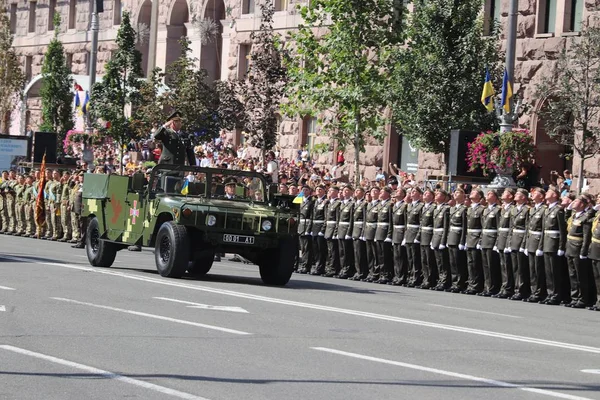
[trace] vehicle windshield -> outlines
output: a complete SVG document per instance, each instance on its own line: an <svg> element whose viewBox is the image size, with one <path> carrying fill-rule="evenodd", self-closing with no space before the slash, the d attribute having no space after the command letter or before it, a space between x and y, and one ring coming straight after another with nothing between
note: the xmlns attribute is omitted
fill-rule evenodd
<svg viewBox="0 0 600 400"><path fill-rule="evenodd" d="M152 193L204 198L224 199L233 201L256 202L264 202L266 198L266 187L264 178L255 173L232 170L215 169L194 167L174 166L165 167L157 165L152 172L150 189Z"/></svg>

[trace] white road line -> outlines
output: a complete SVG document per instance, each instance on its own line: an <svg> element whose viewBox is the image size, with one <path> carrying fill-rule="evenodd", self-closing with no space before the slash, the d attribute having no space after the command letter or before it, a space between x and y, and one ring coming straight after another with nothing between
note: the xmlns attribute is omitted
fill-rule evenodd
<svg viewBox="0 0 600 400"><path fill-rule="evenodd" d="M581 372L586 373L596 374L600 374L600 369L583 369L585 370L581 370Z"/></svg>
<svg viewBox="0 0 600 400"><path fill-rule="evenodd" d="M74 304L83 305L118 312L166 321L209 329L239 335L250 335L251 333L227 328L204 324L194 322L185 320L176 319L169 317L151 314L130 310L101 305L69 299L56 297L51 297L51 299L62 301Z"/></svg>
<svg viewBox="0 0 600 400"><path fill-rule="evenodd" d="M0 286L0 290L7 290L12 291L16 290L16 289L8 287L2 286Z"/></svg>
<svg viewBox="0 0 600 400"><path fill-rule="evenodd" d="M179 391L147 382L135 379L108 371L70 361L47 355L8 345L0 345L0 349L36 358L75 369L84 371L104 378L111 379L126 383L159 393L182 399L193 400L208 400L206 398Z"/></svg>
<svg viewBox="0 0 600 400"><path fill-rule="evenodd" d="M465 311L470 312L485 314L501 316L512 318L516 318L521 319L524 317L505 314L490 312L483 311L471 309L455 307L446 306L437 304L429 304L427 305L438 307L457 310Z"/></svg>
<svg viewBox="0 0 600 400"><path fill-rule="evenodd" d="M503 339L571 350L600 354L600 348L536 338L470 328L391 316L361 311L280 299L228 290L183 283L173 280L154 278L104 269L99 269L68 264L37 261L22 257L8 256L1 256L6 259L35 264L55 266L63 268L91 272L168 286L175 287L248 299L303 308L312 309L394 322L420 326Z"/></svg>
<svg viewBox="0 0 600 400"><path fill-rule="evenodd" d="M0 305L0 312L5 312L6 310L5 306L4 305Z"/></svg>
<svg viewBox="0 0 600 400"><path fill-rule="evenodd" d="M311 347L312 349L325 352L354 358L369 361L402 367L415 370L466 380L480 382L489 385L506 388L516 389L556 398L575 400L594 400L589 398L571 395L544 389L524 386L502 381L495 380L454 372L412 364L390 360L379 358L322 347Z"/></svg>
<svg viewBox="0 0 600 400"><path fill-rule="evenodd" d="M211 310L220 311L225 311L241 313L248 313L248 311L240 307L232 306L219 306L209 305L198 303L169 298L161 297L152 297L155 299L173 302L188 305L189 308L194 308Z"/></svg>

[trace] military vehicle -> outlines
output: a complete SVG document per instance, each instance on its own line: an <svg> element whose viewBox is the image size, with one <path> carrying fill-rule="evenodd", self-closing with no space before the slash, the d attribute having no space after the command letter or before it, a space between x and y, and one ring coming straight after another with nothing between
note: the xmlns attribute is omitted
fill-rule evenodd
<svg viewBox="0 0 600 400"><path fill-rule="evenodd" d="M179 278L186 273L197 276L209 273L216 253L235 253L258 265L263 282L270 285L285 285L291 277L297 253L297 230L298 212L291 196L276 195L276 185L268 185L265 177L257 173L231 170L158 164L148 178L139 172L130 177L117 175L89 174L84 175L83 194L84 209L82 215L87 221L86 253L91 265L99 267L111 267L118 251L134 244L154 248L156 267L161 276Z"/></svg>

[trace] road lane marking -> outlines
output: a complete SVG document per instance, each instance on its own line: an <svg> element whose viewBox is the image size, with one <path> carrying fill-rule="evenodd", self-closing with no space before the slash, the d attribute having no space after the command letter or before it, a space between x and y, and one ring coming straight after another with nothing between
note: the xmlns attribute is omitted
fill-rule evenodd
<svg viewBox="0 0 600 400"><path fill-rule="evenodd" d="M586 373L596 374L600 374L600 369L584 369L582 370L581 371L581 372Z"/></svg>
<svg viewBox="0 0 600 400"><path fill-rule="evenodd" d="M438 307L457 310L486 314L493 315L502 316L512 318L516 318L521 319L524 317L511 315L492 312L489 312L471 309L455 307L446 306L437 304L429 304L427 305Z"/></svg>
<svg viewBox="0 0 600 400"><path fill-rule="evenodd" d="M600 354L600 348L563 342L554 341L531 337L508 334L504 333L443 324L360 311L280 299L222 289L218 289L197 285L182 283L173 280L154 278L104 269L85 267L69 264L38 261L23 257L7 256L2 256L3 258L23 262L41 265L47 265L88 272L92 272L162 285L230 296L272 303L331 312L361 317L394 322L477 335L503 339L571 350Z"/></svg>
<svg viewBox="0 0 600 400"><path fill-rule="evenodd" d="M2 286L0 286L0 290L4 290L15 291L16 289L8 287Z"/></svg>
<svg viewBox="0 0 600 400"><path fill-rule="evenodd" d="M5 312L6 310L5 306L4 305L0 305L0 312Z"/></svg>
<svg viewBox="0 0 600 400"><path fill-rule="evenodd" d="M240 335L249 335L252 333L227 328L204 324L185 320L176 319L169 317L124 309L101 305L69 299L56 297L51 297L51 299L75 304L82 305L113 311L150 318L171 322L214 330Z"/></svg>
<svg viewBox="0 0 600 400"><path fill-rule="evenodd" d="M465 380L474 381L494 386L505 388L511 388L557 398L573 400L594 400L584 397L571 395L554 391L525 386L481 377L449 371L391 360L363 355L324 347L311 347L311 349L358 359L386 364L446 376Z"/></svg>
<svg viewBox="0 0 600 400"><path fill-rule="evenodd" d="M108 371L85 365L48 355L31 351L21 348L9 345L0 345L0 349L28 356L75 369L84 371L104 378L111 379L126 383L156 392L183 399L190 400L208 400L206 398L168 388L144 381L135 379Z"/></svg>
<svg viewBox="0 0 600 400"><path fill-rule="evenodd" d="M152 297L155 299L173 302L188 305L188 308L192 308L212 310L219 311L225 311L241 313L248 313L248 311L240 307L232 306L216 306L197 303L175 299L162 297Z"/></svg>

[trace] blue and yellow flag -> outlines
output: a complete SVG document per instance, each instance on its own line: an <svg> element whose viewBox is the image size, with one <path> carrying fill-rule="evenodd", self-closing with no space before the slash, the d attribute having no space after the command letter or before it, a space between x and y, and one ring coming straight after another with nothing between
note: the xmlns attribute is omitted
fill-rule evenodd
<svg viewBox="0 0 600 400"><path fill-rule="evenodd" d="M82 110L84 115L87 115L88 111L89 104L90 100L89 92L86 91L86 96L83 105Z"/></svg>
<svg viewBox="0 0 600 400"><path fill-rule="evenodd" d="M302 204L303 199L304 195L305 194L301 191L293 201L293 204Z"/></svg>
<svg viewBox="0 0 600 400"><path fill-rule="evenodd" d="M79 114L81 114L81 104L78 92L75 92L75 107Z"/></svg>
<svg viewBox="0 0 600 400"><path fill-rule="evenodd" d="M510 82L508 74L505 68L504 73L502 91L502 98L501 96L502 106L507 114L511 112L511 106L510 102L513 95L511 82Z"/></svg>
<svg viewBox="0 0 600 400"><path fill-rule="evenodd" d="M186 178L184 182L181 190L181 194L186 195L187 195L189 191L188 186L189 186L189 182L187 178Z"/></svg>
<svg viewBox="0 0 600 400"><path fill-rule="evenodd" d="M491 80L489 69L486 66L486 73L485 80L481 97L481 101L485 108L489 111L494 111L494 98L495 92Z"/></svg>

